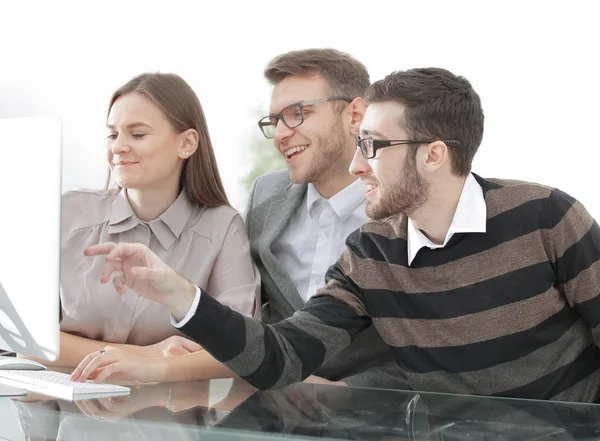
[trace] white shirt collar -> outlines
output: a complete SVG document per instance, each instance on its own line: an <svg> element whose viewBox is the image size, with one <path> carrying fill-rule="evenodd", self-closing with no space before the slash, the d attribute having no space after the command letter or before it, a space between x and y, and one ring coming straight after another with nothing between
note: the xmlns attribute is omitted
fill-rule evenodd
<svg viewBox="0 0 600 441"><path fill-rule="evenodd" d="M452 221L443 244L435 244L418 229L410 218L408 219L407 234L407 242L408 264L410 266L419 250L425 246L432 249L445 247L452 236L456 233L486 233L486 227L487 211L482 188L470 172L465 182Z"/></svg>
<svg viewBox="0 0 600 441"><path fill-rule="evenodd" d="M312 183L308 184L306 200L307 200L307 205L308 213L311 214L311 209L316 202L320 200L328 201L336 214L341 221L345 221L364 200L366 192L365 187L360 179L356 179L355 181L328 199L323 198L316 188Z"/></svg>

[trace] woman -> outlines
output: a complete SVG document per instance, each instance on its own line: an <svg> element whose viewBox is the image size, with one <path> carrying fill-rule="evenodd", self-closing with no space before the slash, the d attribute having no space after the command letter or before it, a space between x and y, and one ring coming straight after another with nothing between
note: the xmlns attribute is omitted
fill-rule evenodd
<svg viewBox="0 0 600 441"><path fill-rule="evenodd" d="M220 367L200 346L184 338L172 324L168 309L139 296L129 289L117 294L106 279L104 258L83 258L83 250L91 245L106 242L133 242L145 244L179 273L241 313L253 316L259 309L259 275L252 262L245 227L239 214L229 206L218 171L204 115L197 96L184 80L174 74L143 74L134 78L114 93L110 101L107 123L107 152L110 169L118 188L104 191L74 191L64 194L62 210L61 289L62 313L60 358L53 364L63 366L76 366L88 355L108 351L112 357L111 370L123 372L122 376L142 381L158 381L199 378L203 376L200 366L209 358ZM123 275L112 278L116 285ZM221 366L221 377L228 371Z"/></svg>

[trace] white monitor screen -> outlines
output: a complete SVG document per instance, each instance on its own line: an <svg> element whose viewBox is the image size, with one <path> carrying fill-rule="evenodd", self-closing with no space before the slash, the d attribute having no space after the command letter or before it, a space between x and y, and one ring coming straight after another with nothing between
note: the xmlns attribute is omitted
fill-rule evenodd
<svg viewBox="0 0 600 441"><path fill-rule="evenodd" d="M62 125L58 118L11 118L0 120L0 348L42 359L54 361L58 356L59 344L59 290L60 244L61 165Z"/></svg>

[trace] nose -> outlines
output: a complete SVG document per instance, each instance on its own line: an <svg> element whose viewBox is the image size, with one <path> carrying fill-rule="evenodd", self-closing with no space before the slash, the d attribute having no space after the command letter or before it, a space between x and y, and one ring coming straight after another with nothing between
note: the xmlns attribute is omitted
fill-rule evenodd
<svg viewBox="0 0 600 441"><path fill-rule="evenodd" d="M277 123L275 131L274 138L275 146L277 147L286 139L290 137L293 133L293 129L288 128L283 122L284 121L279 120Z"/></svg>
<svg viewBox="0 0 600 441"><path fill-rule="evenodd" d="M110 151L115 155L119 155L123 153L126 153L130 151L130 148L128 144L124 139L124 137L120 134L119 134L116 139L113 140L110 146Z"/></svg>
<svg viewBox="0 0 600 441"><path fill-rule="evenodd" d="M368 162L364 157L359 147L357 146L354 156L349 168L349 172L353 175L359 177L365 176L370 174L372 170Z"/></svg>

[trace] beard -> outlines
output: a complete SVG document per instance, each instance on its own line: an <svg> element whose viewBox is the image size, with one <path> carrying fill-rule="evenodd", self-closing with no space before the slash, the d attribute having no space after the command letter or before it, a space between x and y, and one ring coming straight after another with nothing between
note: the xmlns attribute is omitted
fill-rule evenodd
<svg viewBox="0 0 600 441"><path fill-rule="evenodd" d="M298 167L294 164L288 164L288 168L290 180L297 184L301 184L317 182L323 179L325 174L333 169L337 166L347 170L349 164L345 164L343 160L344 156L348 150L348 141L345 137L345 132L343 122L340 117L327 133L315 136L314 141L309 148L312 156L309 163Z"/></svg>
<svg viewBox="0 0 600 441"><path fill-rule="evenodd" d="M368 217L374 220L380 220L395 215L401 214L409 216L426 202L429 196L429 184L419 175L416 165L416 156L409 152L405 158L402 176L393 183L385 187L378 187L378 198L374 200L368 200L366 206L365 211Z"/></svg>

